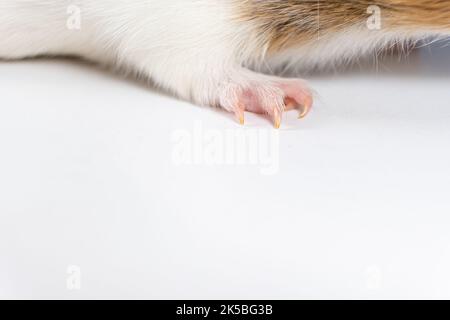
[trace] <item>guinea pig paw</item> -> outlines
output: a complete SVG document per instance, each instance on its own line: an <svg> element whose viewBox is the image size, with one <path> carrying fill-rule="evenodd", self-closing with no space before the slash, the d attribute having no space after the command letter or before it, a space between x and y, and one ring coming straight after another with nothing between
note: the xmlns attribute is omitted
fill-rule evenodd
<svg viewBox="0 0 450 320"><path fill-rule="evenodd" d="M240 86L232 85L228 87L221 99L221 105L228 110L234 112L236 118L240 124L244 124L244 111L260 114L267 114L272 119L275 129L280 127L283 112L289 110L299 110L299 118L305 117L311 108L313 103L313 96L311 91L304 81L299 79L286 79L270 77L260 82L250 82L250 85Z"/></svg>

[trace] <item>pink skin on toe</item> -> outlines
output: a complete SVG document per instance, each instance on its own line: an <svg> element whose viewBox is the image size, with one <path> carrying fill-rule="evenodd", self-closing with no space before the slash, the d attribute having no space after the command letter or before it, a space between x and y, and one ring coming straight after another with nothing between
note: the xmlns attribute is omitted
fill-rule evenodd
<svg viewBox="0 0 450 320"><path fill-rule="evenodd" d="M281 116L284 111L298 109L299 111L299 118L305 117L312 107L313 102L313 98L310 90L302 80L280 80L273 84L276 90L267 94L259 88L252 88L244 90L239 97L239 101L235 107L234 111L239 123L244 124L244 111L260 114L267 114L272 118L275 128L279 128L281 124Z"/></svg>

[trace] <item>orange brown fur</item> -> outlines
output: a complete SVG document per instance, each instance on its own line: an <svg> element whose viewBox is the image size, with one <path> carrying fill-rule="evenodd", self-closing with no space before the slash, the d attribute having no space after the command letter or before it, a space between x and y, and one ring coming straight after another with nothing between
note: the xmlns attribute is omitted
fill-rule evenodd
<svg viewBox="0 0 450 320"><path fill-rule="evenodd" d="M372 5L376 5L380 8L383 27L390 31L400 30L413 31L440 31L445 30L450 31L450 0L377 0L371 1L363 0L241 0L240 5L241 19L257 24L256 34L270 51L278 51L282 49L312 40L317 38L318 34L332 34L350 27L359 26L363 27L370 16L367 12L367 8Z"/></svg>

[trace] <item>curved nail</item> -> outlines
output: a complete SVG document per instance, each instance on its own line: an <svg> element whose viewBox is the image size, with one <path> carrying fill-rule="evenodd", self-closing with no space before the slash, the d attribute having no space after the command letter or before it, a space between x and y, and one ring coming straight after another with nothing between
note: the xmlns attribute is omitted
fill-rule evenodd
<svg viewBox="0 0 450 320"><path fill-rule="evenodd" d="M310 111L310 107L305 106L301 105L303 106L300 106L299 110L300 110L298 118L301 119L305 117L309 112Z"/></svg>
<svg viewBox="0 0 450 320"><path fill-rule="evenodd" d="M245 121L244 118L244 113L243 109L239 106L239 107L235 109L235 114L237 119L239 123L239 124L243 125Z"/></svg>
<svg viewBox="0 0 450 320"><path fill-rule="evenodd" d="M273 113L274 121L274 127L277 129L279 129L281 125L281 113L278 109L274 109L274 115Z"/></svg>
<svg viewBox="0 0 450 320"><path fill-rule="evenodd" d="M306 100L306 102L299 107L300 112L298 117L299 119L303 118L308 114L312 107L313 102L312 99L313 98L310 98Z"/></svg>

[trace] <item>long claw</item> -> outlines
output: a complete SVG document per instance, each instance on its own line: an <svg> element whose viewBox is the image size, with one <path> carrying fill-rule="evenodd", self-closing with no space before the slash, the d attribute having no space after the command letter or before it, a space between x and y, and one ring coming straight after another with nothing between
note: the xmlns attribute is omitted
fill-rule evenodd
<svg viewBox="0 0 450 320"><path fill-rule="evenodd" d="M310 107L306 106L300 106L299 110L300 110L298 118L301 119L305 117L309 112L310 111Z"/></svg>
<svg viewBox="0 0 450 320"><path fill-rule="evenodd" d="M305 117L309 112L311 108L312 104L312 99L311 97L307 97L303 99L303 103L299 103L300 99L298 100L295 99L290 97L286 97L284 103L285 101L285 110L299 109L299 114L298 118L300 119Z"/></svg>
<svg viewBox="0 0 450 320"><path fill-rule="evenodd" d="M304 104L300 106L299 111L300 109L299 117L297 118L301 119L305 117L308 114L312 107L312 102L313 104L312 98L308 98Z"/></svg>
<svg viewBox="0 0 450 320"><path fill-rule="evenodd" d="M277 109L275 107L273 115L274 119L274 127L277 129L279 129L281 125L281 112Z"/></svg>
<svg viewBox="0 0 450 320"><path fill-rule="evenodd" d="M243 125L245 121L244 118L244 109L240 104L235 110L235 114L237 119L239 123L239 124Z"/></svg>

